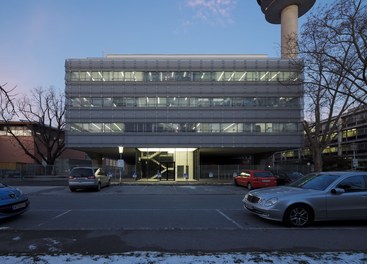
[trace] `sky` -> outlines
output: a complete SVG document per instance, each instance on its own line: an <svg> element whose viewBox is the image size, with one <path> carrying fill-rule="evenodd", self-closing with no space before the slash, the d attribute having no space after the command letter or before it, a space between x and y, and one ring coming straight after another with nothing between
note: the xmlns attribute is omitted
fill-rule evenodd
<svg viewBox="0 0 367 264"><path fill-rule="evenodd" d="M41 87L46 88L52 87L63 91L65 87L64 77L65 73L64 68L65 59L72 58L102 57L108 54L265 54L271 57L280 57L280 25L268 24L256 0L61 0L13 0L11 1L2 1L0 30L1 34L0 49L0 84L7 90L16 87L17 94L27 93L32 89ZM307 14L299 19L299 27L306 21ZM333 0L318 0L315 6L328 2Z"/></svg>

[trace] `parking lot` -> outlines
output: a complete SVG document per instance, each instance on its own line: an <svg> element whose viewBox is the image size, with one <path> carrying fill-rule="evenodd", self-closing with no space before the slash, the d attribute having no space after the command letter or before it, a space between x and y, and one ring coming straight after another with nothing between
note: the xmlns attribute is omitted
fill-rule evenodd
<svg viewBox="0 0 367 264"><path fill-rule="evenodd" d="M151 250L171 252L241 252L254 250L269 251L365 251L367 243L367 224L363 222L335 222L319 223L307 228L288 228L279 223L264 220L243 209L242 200L248 189L231 185L116 185L104 188L100 192L86 191L70 192L67 186L20 186L22 190L28 194L31 201L31 209L20 217L0 222L2 252L50 253L50 251L76 253L94 252L101 254L142 250Z"/></svg>

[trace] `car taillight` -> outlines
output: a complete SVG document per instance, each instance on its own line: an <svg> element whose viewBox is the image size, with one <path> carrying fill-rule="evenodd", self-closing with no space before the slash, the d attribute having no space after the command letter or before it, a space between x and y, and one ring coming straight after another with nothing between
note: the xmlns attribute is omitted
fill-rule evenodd
<svg viewBox="0 0 367 264"><path fill-rule="evenodd" d="M69 179L75 179L75 177L73 176L69 176Z"/></svg>

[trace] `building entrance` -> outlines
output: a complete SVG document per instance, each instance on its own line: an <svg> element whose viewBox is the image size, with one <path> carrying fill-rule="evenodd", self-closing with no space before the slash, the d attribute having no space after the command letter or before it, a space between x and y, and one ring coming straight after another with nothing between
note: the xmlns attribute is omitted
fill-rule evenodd
<svg viewBox="0 0 367 264"><path fill-rule="evenodd" d="M140 173L142 179L151 180L173 181L185 179L189 179L193 177L193 154L192 154L195 149L186 149L174 148L170 149L164 148L155 149L149 148L144 149L139 149Z"/></svg>
<svg viewBox="0 0 367 264"><path fill-rule="evenodd" d="M141 164L142 178L147 180L152 179L169 181L170 180L174 181L176 173L175 172L175 163L173 160L173 155L169 155L168 153L164 152L142 152L141 155Z"/></svg>

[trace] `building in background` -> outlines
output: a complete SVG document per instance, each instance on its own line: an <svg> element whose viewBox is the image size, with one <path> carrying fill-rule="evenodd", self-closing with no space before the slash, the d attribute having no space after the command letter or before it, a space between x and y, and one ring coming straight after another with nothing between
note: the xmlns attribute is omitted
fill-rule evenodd
<svg viewBox="0 0 367 264"><path fill-rule="evenodd" d="M41 126L35 122L34 123L26 121L15 121L13 122L0 122L0 177L12 177L43 176L50 172L54 175L67 175L68 170L73 166L85 164L91 165L91 161L88 156L84 153L76 150L66 149L57 160L55 164L52 168L46 169L46 166L39 164L34 160L30 156L26 155L24 151L16 140L8 131L7 127L9 127L27 149L31 153L37 157L40 158L37 153L36 147L37 139L32 136L32 130L35 131Z"/></svg>
<svg viewBox="0 0 367 264"><path fill-rule="evenodd" d="M266 167L270 156L275 152L287 149L301 148L303 144L303 91L301 71L289 59L274 59L261 55L110 55L100 58L83 58L67 59L65 63L65 73L67 105L66 120L67 124L66 139L66 147L88 153L100 166L104 160L117 160L121 158L125 160L124 177L135 175L140 179L195 180L206 178L232 177L233 173L248 167ZM123 146L123 153L118 152L118 146Z"/></svg>
<svg viewBox="0 0 367 264"><path fill-rule="evenodd" d="M324 170L367 170L367 107L360 107L362 108L352 109L341 117L339 129L335 134L334 140L331 143L323 152ZM283 170L288 170L298 164L299 166L304 168L303 164L309 164L309 171L312 171L312 160L309 149L307 147L307 142L305 139L305 147L298 149L282 151L274 154L274 164L276 168ZM321 134L326 131L320 131Z"/></svg>

